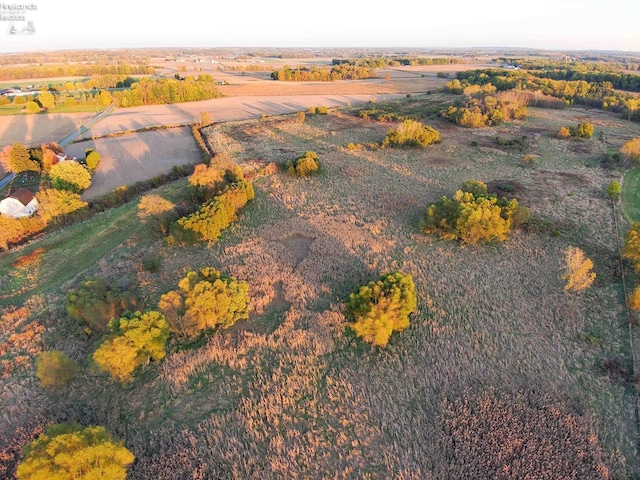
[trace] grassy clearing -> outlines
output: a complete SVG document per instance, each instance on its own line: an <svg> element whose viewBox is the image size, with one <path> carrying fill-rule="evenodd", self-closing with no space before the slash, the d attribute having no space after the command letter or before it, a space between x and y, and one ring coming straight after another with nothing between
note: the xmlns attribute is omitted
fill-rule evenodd
<svg viewBox="0 0 640 480"><path fill-rule="evenodd" d="M136 215L136 203L132 202L121 207L97 215L86 221L78 223L57 231L0 257L0 269L9 272L4 279L0 301L0 305L19 304L31 295L46 294L56 292L68 281L94 264L141 229L141 225ZM37 260L37 266L30 264L27 276L18 266L23 258L31 256L36 251L41 252Z"/></svg>
<svg viewBox="0 0 640 480"><path fill-rule="evenodd" d="M592 478L633 478L639 473L636 447L635 396L628 374L629 342L617 258L613 212L603 189L619 171L604 170L597 160L605 141L570 143L555 140L556 124L549 124L550 112L533 108L529 120L492 129L465 130L432 116L429 123L442 133L443 142L426 149L378 149L366 144L381 141L390 126L343 113L308 116L302 125L293 116L225 124L206 130L214 149L235 155L241 163L252 161L285 163L308 150L317 152L323 169L316 177L300 178L277 173L255 179L256 198L216 244L170 249L147 235L132 236L139 226L131 203L113 211L106 224L125 229L121 233L99 224L63 239L98 246L93 237L121 247L77 254L85 265L59 262L79 275L96 274L137 283L150 309L161 294L173 288L186 270L209 265L250 283L252 319L216 334L198 348L180 350L173 345L164 362L143 367L133 384L122 387L95 373L85 361L97 339L89 339L57 309L47 313L46 341L84 361L84 373L67 390L48 394L52 408L27 401L40 392L27 375L6 380L24 398L2 425L11 431L33 417L45 421L54 415L102 425L123 436L138 460L129 473L132 479L211 478L387 478L432 479L455 478L455 470L471 478L460 454L451 450L455 418L474 428L455 430L472 452L487 446L472 443L478 421L466 408L489 395L487 419L501 418L504 410L513 418L548 425L535 411L556 412L585 443L593 460ZM472 177L492 185L511 185L518 202L551 221L557 234L518 232L505 244L471 248L421 235L416 222L427 206ZM418 291L419 305L408 330L393 336L386 350L377 350L363 344L345 329L341 303L354 286L396 269L412 274ZM580 246L595 263L596 283L584 294L566 294L562 280L563 250L569 245ZM0 259L4 269L26 255L23 265L63 258L74 251L46 238ZM530 136L528 152L496 149L495 135L511 138ZM59 302L65 285L45 283L54 273L35 286ZM574 124L585 112L566 110L553 122ZM158 257L161 267L155 274L139 266L146 256ZM559 454L557 430L552 422L543 431ZM420 108L413 98L398 106L398 111ZM525 152L539 159L534 166L522 162ZM32 316L37 317L37 297L30 297ZM350 150L349 142L365 146ZM606 121L599 112L592 120ZM567 453L567 462L578 461Z"/></svg>
<svg viewBox="0 0 640 480"><path fill-rule="evenodd" d="M640 167L635 167L627 172L624 176L621 194L621 204L623 212L630 222L640 222Z"/></svg>

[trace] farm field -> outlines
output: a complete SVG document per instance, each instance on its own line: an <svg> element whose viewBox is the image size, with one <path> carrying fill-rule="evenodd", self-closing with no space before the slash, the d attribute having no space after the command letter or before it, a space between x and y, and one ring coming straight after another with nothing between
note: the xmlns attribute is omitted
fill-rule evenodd
<svg viewBox="0 0 640 480"><path fill-rule="evenodd" d="M90 140L74 143L65 148L68 155L84 158L86 149L91 149L99 151L102 159L92 178L92 184L82 195L83 199L90 200L108 193L123 185L130 185L138 181L147 180L170 170L173 166L193 164L199 162L202 157L189 127L174 128L132 133L127 135Z"/></svg>
<svg viewBox="0 0 640 480"><path fill-rule="evenodd" d="M2 449L55 419L102 425L121 436L135 457L128 479L220 478L255 479L297 478L514 479L535 473L537 478L572 478L591 479L633 479L639 475L638 433L625 302L617 248L616 212L604 193L609 181L622 179L622 167L604 167L601 156L635 134L636 126L604 112L586 109L546 110L531 108L527 119L492 128L464 129L443 120L435 113L454 96L437 94L332 110L328 115L307 115L302 124L292 115L225 122L203 130L217 153L228 153L242 166L275 162L282 165L309 150L318 154L322 170L315 176L300 178L277 172L254 179L255 198L217 243L175 247L131 224L135 202L109 212L108 226L122 225L116 247L81 265L59 284L27 273L6 286L4 305L19 297L23 310L18 331L36 331L29 343L2 339L0 399L11 407L0 416L0 430L11 432ZM169 348L166 359L142 367L131 384L117 385L85 363L97 341L65 315L65 293L87 277L102 276L119 285L135 286L148 308L154 308L161 294L175 288L184 271L210 265L249 283L252 315L229 329L217 331L208 341L180 351ZM472 247L438 240L419 231L419 220L428 204L450 195L468 179L479 179L500 194L511 195L546 222L538 231L517 231L506 243ZM396 269L412 275L418 291L418 307L408 330L394 334L386 349L371 348L353 336L344 321L342 302L354 287ZM362 108L416 114L442 134L442 142L425 149L384 149L376 147L395 123L361 119L356 112ZM12 361L55 346L84 364L83 372L65 390L45 391L34 378L31 363ZM135 158L157 158L147 147L182 142L184 129L169 129L93 141L103 160L130 137ZM561 276L566 246L580 246L594 262L597 279L589 291L566 293ZM0 256L0 268L16 265L37 269L38 254L44 263L64 257L63 242L45 237ZM585 120L594 124L597 133L591 140L555 138L559 127ZM97 244L109 230L86 226L81 236L85 244ZM530 139L524 152L496 144L497 137ZM176 202L181 183L160 187L155 193ZM157 258L160 269L152 273L142 266L145 258ZM36 293L24 299L26 281ZM67 147L84 150L85 141Z"/></svg>
<svg viewBox="0 0 640 480"><path fill-rule="evenodd" d="M81 127L83 123L95 115L95 112L86 112L82 113L43 113L35 115L24 115L0 116L0 146L9 145L16 141L31 146L40 146L42 143L51 142L53 138L56 142Z"/></svg>

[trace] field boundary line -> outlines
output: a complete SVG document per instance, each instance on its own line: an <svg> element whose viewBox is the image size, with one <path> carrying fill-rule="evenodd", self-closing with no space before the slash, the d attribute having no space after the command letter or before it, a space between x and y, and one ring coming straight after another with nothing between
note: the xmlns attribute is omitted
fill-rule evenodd
<svg viewBox="0 0 640 480"><path fill-rule="evenodd" d="M616 244L618 252L618 258L622 282L624 300L627 318L627 323L632 360L632 375L634 383L638 377L638 358L634 340L634 324L629 306L625 275L625 271L620 240L620 231L618 219L618 214L615 200L611 201L616 234ZM635 407L635 416L637 428L640 429L640 396L634 385ZM622 217L626 218L624 211L621 207Z"/></svg>

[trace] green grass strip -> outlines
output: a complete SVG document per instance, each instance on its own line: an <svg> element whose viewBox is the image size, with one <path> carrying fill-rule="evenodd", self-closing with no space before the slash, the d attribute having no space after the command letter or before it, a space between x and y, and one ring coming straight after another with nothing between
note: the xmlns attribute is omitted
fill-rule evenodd
<svg viewBox="0 0 640 480"><path fill-rule="evenodd" d="M623 181L621 195L621 204L623 213L630 222L640 222L640 166L638 166L626 172Z"/></svg>
<svg viewBox="0 0 640 480"><path fill-rule="evenodd" d="M36 294L44 294L52 292L62 284L93 265L123 243L143 227L137 215L137 202L130 202L122 206L96 215L89 219L58 230L32 242L25 248L0 256L0 272L9 272L15 269L13 263L19 258L27 255L38 249L42 249L42 255L38 267L37 275L27 285L19 283L9 290L0 294L0 305L20 304L29 296Z"/></svg>

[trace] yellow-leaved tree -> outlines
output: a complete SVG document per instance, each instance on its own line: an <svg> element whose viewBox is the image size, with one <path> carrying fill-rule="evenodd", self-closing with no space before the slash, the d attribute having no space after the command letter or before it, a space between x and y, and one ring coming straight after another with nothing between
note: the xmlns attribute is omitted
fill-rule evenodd
<svg viewBox="0 0 640 480"><path fill-rule="evenodd" d="M83 479L122 480L126 479L126 467L133 462L134 456L121 442L116 440L103 426L89 426L85 428L76 424L55 424L47 427L46 431L24 448L23 453L24 460L18 465L16 475L18 480L69 479Z"/></svg>
<svg viewBox="0 0 640 480"><path fill-rule="evenodd" d="M192 336L207 328L224 327L229 327L239 320L249 318L249 287L247 283L224 275L214 267L205 267L197 271L189 271L179 283L179 290L171 291L161 296L157 307L166 315L171 330L183 336Z"/></svg>
<svg viewBox="0 0 640 480"><path fill-rule="evenodd" d="M578 247L569 247L565 250L566 272L561 278L566 281L565 290L578 291L586 289L592 284L596 277L596 273L592 271L593 263L591 259L585 256L584 252Z"/></svg>
<svg viewBox="0 0 640 480"><path fill-rule="evenodd" d="M381 347L386 346L392 333L406 329L409 325L409 315L416 310L417 303L415 285L411 275L398 272L383 275L376 281L369 282L367 285L358 287L349 297L345 305L345 316L354 332L365 341Z"/></svg>
<svg viewBox="0 0 640 480"><path fill-rule="evenodd" d="M138 312L111 321L109 325L113 333L94 353L93 358L98 366L109 373L114 378L121 381L129 380L135 369L151 360L159 360L165 357L165 345L169 335L169 327L164 315L156 311L148 311L144 313Z"/></svg>

